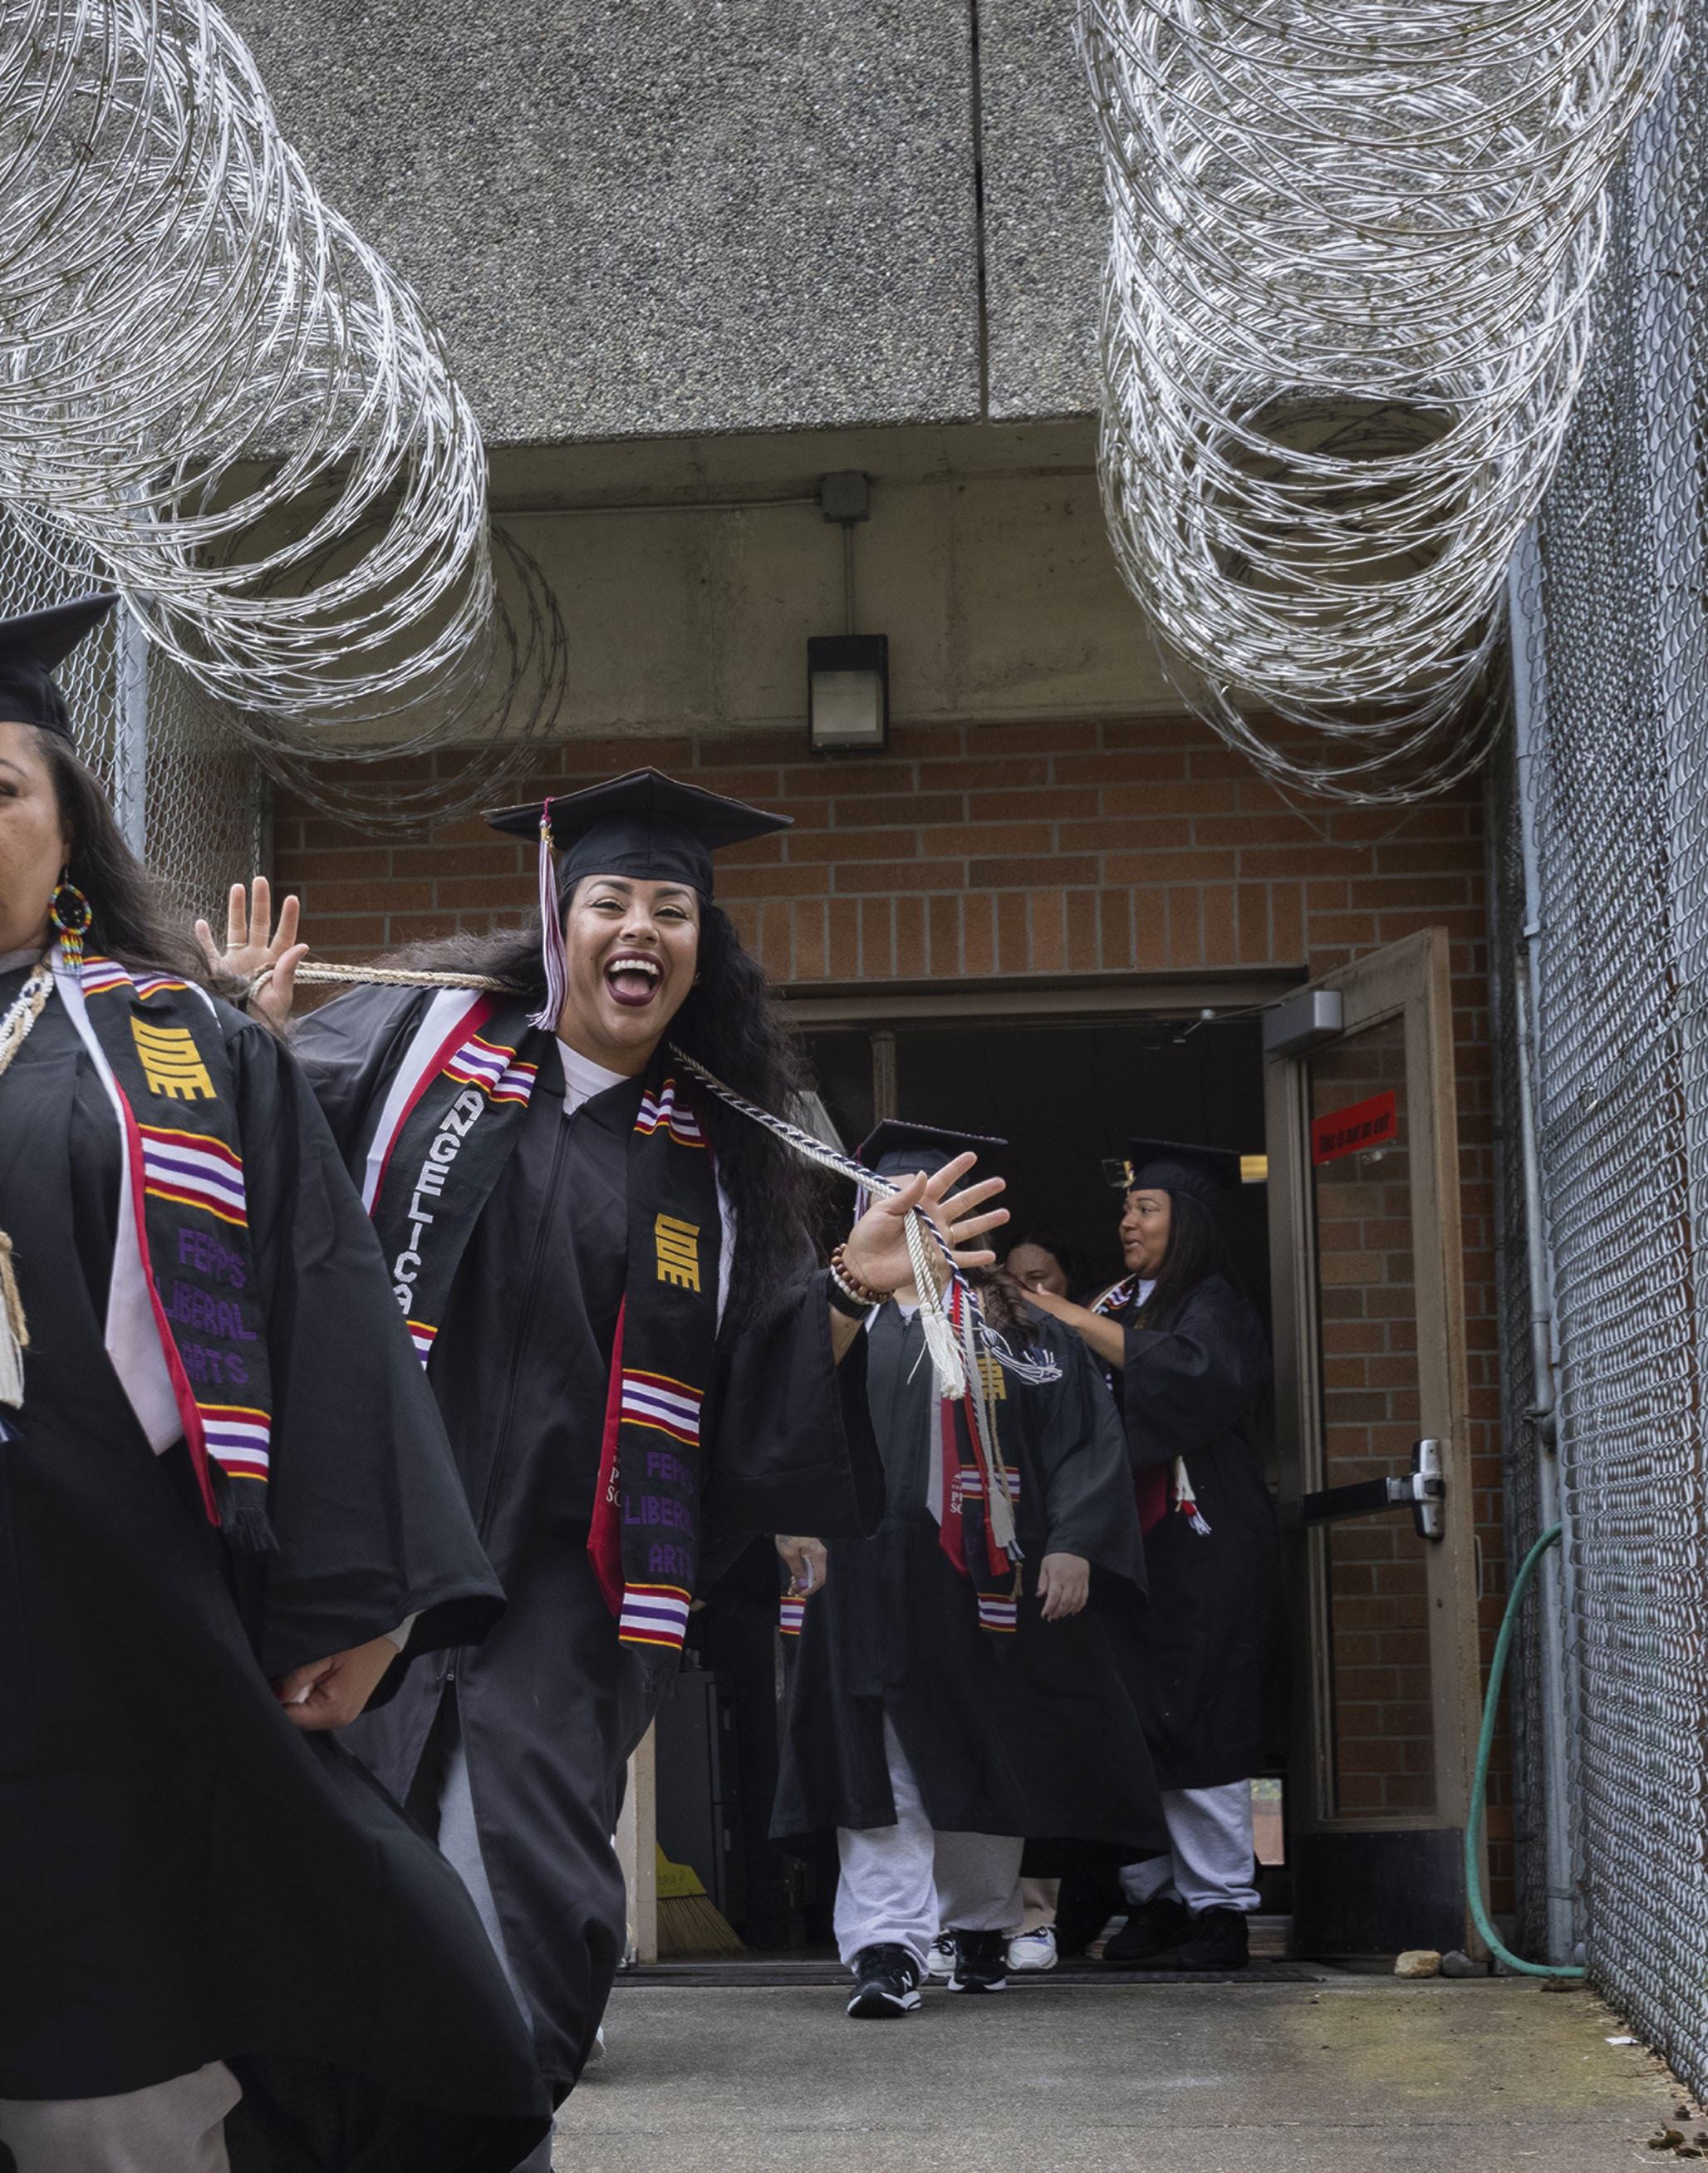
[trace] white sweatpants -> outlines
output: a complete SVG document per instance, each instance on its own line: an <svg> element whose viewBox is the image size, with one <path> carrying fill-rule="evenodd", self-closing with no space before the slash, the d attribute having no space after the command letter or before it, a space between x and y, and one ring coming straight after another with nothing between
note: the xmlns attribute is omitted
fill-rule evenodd
<svg viewBox="0 0 1708 2173"><path fill-rule="evenodd" d="M1254 1863L1252 1799L1249 1782L1242 1781L1209 1788L1161 1791L1161 1800L1171 1843L1171 1852L1122 1868L1121 1883L1128 1901L1139 1906L1165 1894L1177 1898L1195 1913L1216 1906L1248 1913L1258 1910L1260 1898L1253 1880Z"/></svg>
<svg viewBox="0 0 1708 2173"><path fill-rule="evenodd" d="M1013 1932L1024 1915L1020 1877L1023 1837L932 1830L919 1788L892 1723L886 1715L883 1737L897 1822L884 1828L837 1829L841 1872L833 1917L841 1960L847 1965L865 1947L890 1943L907 1948L921 1968L940 1928Z"/></svg>
<svg viewBox="0 0 1708 2173"><path fill-rule="evenodd" d="M224 2133L225 2117L243 2095L235 2077L224 2062L216 2061L187 2074L125 2094L71 2100L0 2100L0 2142L8 2149L19 2173L230 2173Z"/></svg>

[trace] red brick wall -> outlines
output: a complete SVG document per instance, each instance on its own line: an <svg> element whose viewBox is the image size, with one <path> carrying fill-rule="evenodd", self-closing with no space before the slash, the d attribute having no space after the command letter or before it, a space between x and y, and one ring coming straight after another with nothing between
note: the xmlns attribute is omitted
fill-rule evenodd
<svg viewBox="0 0 1708 2173"><path fill-rule="evenodd" d="M720 857L719 894L776 979L796 982L1301 965L1317 974L1431 924L1452 938L1477 1524L1485 1561L1484 1663L1498 1624L1502 1551L1494 1275L1493 1185L1480 789L1474 782L1418 809L1294 808L1195 721L1148 720L900 728L882 759L831 761L805 757L798 733L698 741L581 742L549 747L510 795L518 800L647 763L792 814L795 828ZM533 847L488 832L477 818L446 827L428 843L374 843L283 798L276 816L275 876L304 897L306 935L325 955L362 955L455 928L485 929L533 905ZM1497 1910L1510 1907L1507 1782L1497 1771L1490 1787Z"/></svg>

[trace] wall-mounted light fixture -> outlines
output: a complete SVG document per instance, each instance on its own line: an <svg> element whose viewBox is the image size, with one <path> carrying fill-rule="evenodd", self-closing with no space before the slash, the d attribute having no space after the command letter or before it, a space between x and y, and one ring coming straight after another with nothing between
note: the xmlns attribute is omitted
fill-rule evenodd
<svg viewBox="0 0 1708 2173"><path fill-rule="evenodd" d="M815 753L886 750L888 738L887 638L883 635L847 635L808 639L809 697L811 745Z"/></svg>
<svg viewBox="0 0 1708 2173"><path fill-rule="evenodd" d="M888 738L888 664L886 636L855 634L854 527L870 517L870 479L860 472L836 472L822 477L819 500L825 520L840 524L843 536L844 634L808 639L809 742L814 752L885 752Z"/></svg>

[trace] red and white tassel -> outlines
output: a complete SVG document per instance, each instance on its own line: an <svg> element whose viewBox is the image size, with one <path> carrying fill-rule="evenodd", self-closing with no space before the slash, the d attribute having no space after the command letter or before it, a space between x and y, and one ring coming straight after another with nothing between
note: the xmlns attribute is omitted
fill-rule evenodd
<svg viewBox="0 0 1708 2173"><path fill-rule="evenodd" d="M1183 1458L1177 1457L1173 1469L1174 1505L1177 1510L1186 1516L1193 1531L1201 1536L1210 1536L1212 1529L1198 1509L1192 1484Z"/></svg>
<svg viewBox="0 0 1708 2173"><path fill-rule="evenodd" d="M531 1025L555 1033L567 995L567 961L557 888L548 800L542 804L538 864L539 903L542 927L542 951L547 989L542 1010L531 1016Z"/></svg>

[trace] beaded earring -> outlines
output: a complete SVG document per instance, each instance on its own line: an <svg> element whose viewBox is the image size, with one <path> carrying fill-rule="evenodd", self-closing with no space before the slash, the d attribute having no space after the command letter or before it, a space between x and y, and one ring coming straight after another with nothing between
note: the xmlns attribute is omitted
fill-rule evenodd
<svg viewBox="0 0 1708 2173"><path fill-rule="evenodd" d="M93 909L85 894L69 879L69 869L63 870L50 901L50 919L60 938L60 946L67 968L74 974L81 972L84 956L84 940L93 923Z"/></svg>

